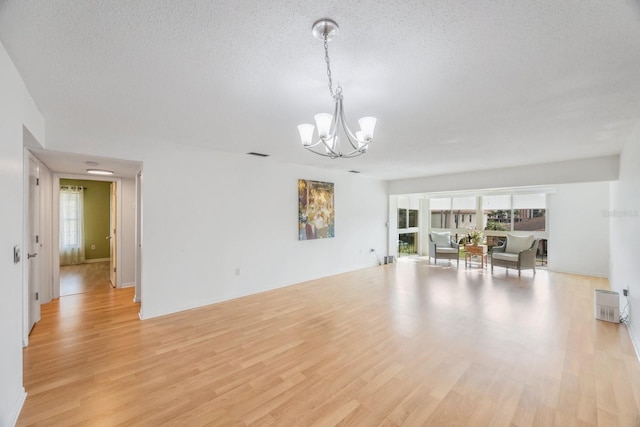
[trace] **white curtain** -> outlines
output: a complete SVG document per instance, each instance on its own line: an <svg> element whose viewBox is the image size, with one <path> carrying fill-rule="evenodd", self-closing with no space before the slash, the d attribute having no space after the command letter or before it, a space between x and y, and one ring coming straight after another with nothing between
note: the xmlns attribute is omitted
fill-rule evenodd
<svg viewBox="0 0 640 427"><path fill-rule="evenodd" d="M76 264L83 263L85 259L84 242L83 199L83 187L67 186L60 188L60 240L59 244L60 248L60 265Z"/></svg>

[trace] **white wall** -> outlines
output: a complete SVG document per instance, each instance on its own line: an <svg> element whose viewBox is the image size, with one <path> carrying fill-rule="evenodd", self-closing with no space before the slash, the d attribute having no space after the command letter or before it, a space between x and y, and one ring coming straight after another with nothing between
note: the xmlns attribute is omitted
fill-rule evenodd
<svg viewBox="0 0 640 427"><path fill-rule="evenodd" d="M2 197L2 205L0 227L0 272L2 291L0 299L0 344L3 348L0 352L0 426L12 425L16 420L25 397L22 375L22 263L26 258L26 252L23 242L23 126L25 126L37 140L44 143L44 121L4 47L0 42L0 113L0 193ZM17 264L13 263L13 245L22 246L23 261Z"/></svg>
<svg viewBox="0 0 640 427"><path fill-rule="evenodd" d="M122 215L120 227L122 241L120 258L121 264L121 287L129 287L135 285L135 242L136 200L135 179L129 178L122 178L121 181Z"/></svg>
<svg viewBox="0 0 640 427"><path fill-rule="evenodd" d="M62 128L48 127L47 144L50 150L83 153L87 150L96 155L143 162L144 171L143 210L143 244L141 316L148 318L377 264L372 248L379 254L386 254L387 186L385 182L349 173L282 163L274 158L257 158L245 155L231 154L174 142L138 140L96 141L90 133L76 140ZM298 178L335 182L336 238L298 242L297 219L297 182Z"/></svg>
<svg viewBox="0 0 640 427"><path fill-rule="evenodd" d="M607 277L609 272L609 220L606 214L609 204L609 182L596 182L594 183L566 184L557 186L557 192L548 195L548 225L549 229L548 268L552 271Z"/></svg>
<svg viewBox="0 0 640 427"><path fill-rule="evenodd" d="M385 183L344 172L331 171L280 163L273 160L221 153L187 146L169 146L164 150L155 150L143 159L145 176L143 221L144 247L142 298L142 316L147 318L267 290L377 264L375 256L368 251L373 247L379 254L385 252L387 199ZM297 217L297 182L298 178L335 182L335 238L298 242Z"/></svg>
<svg viewBox="0 0 640 427"><path fill-rule="evenodd" d="M624 287L629 289L629 306L630 320L629 331L637 352L640 352L640 271L638 257L640 253L640 170L637 166L640 162L640 125L624 147L621 154L620 169L620 180L611 184L611 196L609 213L611 247L610 278L611 287L622 296ZM621 308L626 304L622 297Z"/></svg>
<svg viewBox="0 0 640 427"><path fill-rule="evenodd" d="M568 183L610 181L618 178L619 162L619 156L603 157L507 168L486 170L446 175L391 181L389 187L389 194L408 194L465 190L492 189L499 188L544 185L554 185Z"/></svg>

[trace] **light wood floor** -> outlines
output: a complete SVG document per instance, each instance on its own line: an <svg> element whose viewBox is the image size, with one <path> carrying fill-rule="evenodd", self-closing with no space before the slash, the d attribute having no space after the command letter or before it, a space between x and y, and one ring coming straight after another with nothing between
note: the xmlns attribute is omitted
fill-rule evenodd
<svg viewBox="0 0 640 427"><path fill-rule="evenodd" d="M534 280L529 270L521 278L498 267L494 276L480 268L449 267L446 261L436 266L414 259L297 285L147 321L138 321L138 307L132 303L133 289L101 289L62 298L42 307L42 321L36 325L24 354L27 397L18 425L190 425L307 425L510 426L640 426L640 366L624 326L593 320L593 289L608 287L607 280L539 271Z"/></svg>
<svg viewBox="0 0 640 427"><path fill-rule="evenodd" d="M94 291L98 291L102 288L106 288L111 287L109 276L109 271L110 261L81 264L60 266L60 295L63 296Z"/></svg>

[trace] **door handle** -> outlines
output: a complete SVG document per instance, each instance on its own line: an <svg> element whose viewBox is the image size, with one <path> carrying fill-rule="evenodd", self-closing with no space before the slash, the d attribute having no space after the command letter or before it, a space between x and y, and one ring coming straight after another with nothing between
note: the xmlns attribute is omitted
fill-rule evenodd
<svg viewBox="0 0 640 427"><path fill-rule="evenodd" d="M28 253L27 255L28 259L36 257L39 254L35 253L31 254Z"/></svg>
<svg viewBox="0 0 640 427"><path fill-rule="evenodd" d="M108 240L111 239L111 236L106 236L105 240L106 239Z"/></svg>

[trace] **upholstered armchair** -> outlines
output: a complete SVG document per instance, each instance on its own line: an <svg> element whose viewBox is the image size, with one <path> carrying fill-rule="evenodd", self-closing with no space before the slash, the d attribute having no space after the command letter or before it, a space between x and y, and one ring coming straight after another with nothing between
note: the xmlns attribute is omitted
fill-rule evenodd
<svg viewBox="0 0 640 427"><path fill-rule="evenodd" d="M508 234L506 240L499 246L494 246L491 255L491 270L492 274L494 265L504 267L508 270L510 267L518 270L519 277L522 270L532 269L535 276L536 255L539 239L535 239L533 235L523 236Z"/></svg>
<svg viewBox="0 0 640 427"><path fill-rule="evenodd" d="M434 258L435 263L437 263L438 259L448 259L450 260L455 259L457 262L458 267L459 265L459 244L452 241L450 232L433 232L429 234L429 256Z"/></svg>

